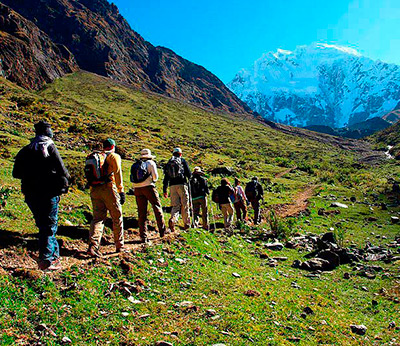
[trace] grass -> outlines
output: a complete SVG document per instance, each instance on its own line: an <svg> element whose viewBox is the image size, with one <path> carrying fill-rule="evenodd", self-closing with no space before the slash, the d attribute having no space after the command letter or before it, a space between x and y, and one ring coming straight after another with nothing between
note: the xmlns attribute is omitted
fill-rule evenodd
<svg viewBox="0 0 400 346"><path fill-rule="evenodd" d="M378 263L385 269L373 281L352 274L349 280L342 279L345 272L353 273L351 266L346 265L313 279L304 276L305 272L291 268L292 260L303 260L305 253L286 249L276 253L265 250L263 241L253 239L253 235L263 233L272 226L264 223L256 229L246 228L232 236L192 229L183 233L176 242L153 246L142 252L131 254L126 259L116 258L72 268L58 275L35 278L0 275L0 340L3 345L33 345L39 340L44 344L60 345L64 336L69 337L74 345L153 345L156 341L165 340L177 345L210 345L218 343L229 345L288 345L294 343L304 345L326 344L331 345L386 344L399 342L398 330L388 329L389 322L393 320L398 324L399 274L398 264ZM18 151L32 136L33 123L45 117L53 124L57 146L73 174L75 184L61 202L60 225L69 222L81 228L88 228L86 215L91 209L88 191L82 190L84 158L98 142L108 137L115 137L122 156L125 187L129 189L129 167L142 148L148 147L156 154L159 166L168 159L172 148L180 145L191 167L199 165L207 171L218 166L232 166L242 182L257 174L264 182L266 207L292 202L295 195L310 183L320 186L320 193L310 198L309 213L285 220L275 220L282 233L324 233L332 227L345 244L364 247L367 241L377 244L385 244L400 235L399 226L391 223L390 217L400 213L399 207L380 208L381 202L392 204L395 197L390 192L389 178L400 179L400 167L394 160L379 166L360 165L353 153L316 142L280 133L252 119L209 112L156 95L140 92L95 75L79 72L58 80L39 93L30 93L0 78L0 126L0 200L8 201L0 211L0 233L34 235L37 231L19 189L19 181L11 178L13 159ZM118 290L108 293L110 285L123 281L135 282L138 278L144 280L145 286L132 296L141 304L134 304ZM327 217L317 215L320 208L330 209L333 200L350 205L339 214ZM18 256L28 252L23 243L19 245L0 245L1 255ZM289 259L272 268L258 254L267 252L269 256L285 256ZM350 331L349 324L365 324L368 328L367 336L357 336ZM125 215L137 216L135 200L129 196L123 210ZM294 166L299 168L278 179L275 175ZM307 305L315 312L304 319L300 316ZM256 290L260 295L252 298L243 294L248 290ZM220 178L207 174L211 184L216 187ZM177 306L184 301L192 301L193 308ZM78 242L64 234L61 238L69 242ZM130 263L130 270L126 271L120 261ZM46 324L48 331L39 330L42 323ZM372 222L365 220L372 215L378 220ZM206 312L213 308L218 318ZM170 202L162 198L163 206ZM380 293L383 287L388 294ZM161 182L157 186L161 193Z"/></svg>

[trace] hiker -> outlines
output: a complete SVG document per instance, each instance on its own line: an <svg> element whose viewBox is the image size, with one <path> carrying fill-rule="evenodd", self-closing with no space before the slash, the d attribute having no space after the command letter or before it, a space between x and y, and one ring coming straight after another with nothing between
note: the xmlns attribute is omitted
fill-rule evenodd
<svg viewBox="0 0 400 346"><path fill-rule="evenodd" d="M182 215L185 230L190 227L189 204L190 203L189 198L188 179L190 179L191 175L190 169L185 159L182 158L182 150L176 147L173 151L173 155L164 168L164 174L163 187L164 197L168 198L167 190L170 185L170 197L172 209L171 212L171 216L169 220L169 228L173 233L175 230L175 225L178 221L180 212Z"/></svg>
<svg viewBox="0 0 400 346"><path fill-rule="evenodd" d="M235 194L234 207L236 212L237 220L242 221L247 221L247 205L248 201L246 197L245 193L238 178L235 178Z"/></svg>
<svg viewBox="0 0 400 346"><path fill-rule="evenodd" d="M232 206L231 201L234 194L234 190L231 185L227 178L223 178L221 181L221 185L215 190L213 192L212 198L214 202L218 203L223 215L224 219L224 226L225 230L230 230L232 226L233 216L234 212Z"/></svg>
<svg viewBox="0 0 400 346"><path fill-rule="evenodd" d="M123 225L122 206L125 202L125 197L121 166L121 156L115 153L116 143L114 140L109 138L103 142L103 152L95 152L88 156L86 163L85 170L89 185L91 190L90 195L93 207L93 218L90 227L88 254L94 257L101 257L100 249L100 245L104 227L104 222L107 216L107 211L109 211L112 219L114 239L117 253L124 250L124 234ZM91 177L91 169L101 170L100 176ZM99 162L94 164L95 167L91 168L91 161Z"/></svg>
<svg viewBox="0 0 400 346"><path fill-rule="evenodd" d="M156 164L154 161L155 156L152 155L150 149L143 149L140 154L140 158L132 165L131 172L131 181L133 182L134 192L136 199L138 209L139 227L141 241L146 243L148 241L146 233L147 229L146 221L147 219L147 207L148 201L152 205L159 231L160 237L164 237L166 230L159 194L155 186L158 179L158 173Z"/></svg>
<svg viewBox="0 0 400 346"><path fill-rule="evenodd" d="M208 215L207 196L209 193L209 189L207 180L204 175L200 167L195 167L192 173L192 176L190 180L191 194L193 210L194 223L197 228L200 212L201 207L202 219L202 227L204 230L208 230Z"/></svg>
<svg viewBox="0 0 400 346"><path fill-rule="evenodd" d="M50 124L44 121L40 121L34 125L36 136L29 144L20 150L16 157L12 173L14 178L21 179L21 188L22 192L25 196L25 201L32 213L39 231L39 258L38 267L42 270L56 270L61 269L61 264L59 258L59 245L55 237L57 232L60 195L68 192L68 180L70 176L56 147L52 139L53 133Z"/></svg>
<svg viewBox="0 0 400 346"><path fill-rule="evenodd" d="M245 190L245 193L248 200L251 204L254 211L254 224L256 225L260 223L260 200L263 199L263 189L261 185L258 181L258 177L253 177L251 181L247 183Z"/></svg>

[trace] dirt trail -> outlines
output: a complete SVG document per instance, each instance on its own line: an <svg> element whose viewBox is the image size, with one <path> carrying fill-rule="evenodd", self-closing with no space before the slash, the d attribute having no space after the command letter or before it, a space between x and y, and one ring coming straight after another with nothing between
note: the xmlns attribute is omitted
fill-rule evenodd
<svg viewBox="0 0 400 346"><path fill-rule="evenodd" d="M288 169L282 172L276 174L275 177L276 178L280 178L289 173L297 169L299 167L295 166L293 167Z"/></svg>
<svg viewBox="0 0 400 346"><path fill-rule="evenodd" d="M307 185L304 189L295 196L293 203L287 204L280 204L273 206L273 208L281 218L291 217L292 216L296 216L307 208L309 203L308 200L313 196L315 191L318 187L318 185Z"/></svg>

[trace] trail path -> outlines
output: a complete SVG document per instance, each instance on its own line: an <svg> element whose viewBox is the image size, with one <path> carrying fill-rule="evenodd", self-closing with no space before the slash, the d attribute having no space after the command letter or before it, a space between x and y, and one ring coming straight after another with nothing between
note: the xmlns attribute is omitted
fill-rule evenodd
<svg viewBox="0 0 400 346"><path fill-rule="evenodd" d="M295 166L293 167L288 169L282 172L276 174L275 177L276 178L280 178L289 173L297 169L299 167Z"/></svg>
<svg viewBox="0 0 400 346"><path fill-rule="evenodd" d="M316 189L317 189L318 185L307 185L304 189L295 196L293 203L287 204L280 204L273 206L273 208L281 218L291 217L292 216L296 216L307 208L309 204L308 200L314 195Z"/></svg>

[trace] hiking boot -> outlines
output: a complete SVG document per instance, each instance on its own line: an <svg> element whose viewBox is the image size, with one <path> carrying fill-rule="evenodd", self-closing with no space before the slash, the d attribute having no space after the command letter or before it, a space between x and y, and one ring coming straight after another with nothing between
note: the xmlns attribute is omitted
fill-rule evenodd
<svg viewBox="0 0 400 346"><path fill-rule="evenodd" d="M166 230L165 229L161 229L159 232L160 236L160 238L163 238L165 236L166 232Z"/></svg>
<svg viewBox="0 0 400 346"><path fill-rule="evenodd" d="M129 249L124 246L122 246L117 248L116 249L116 253L125 253L129 252Z"/></svg>
<svg viewBox="0 0 400 346"><path fill-rule="evenodd" d="M45 270L50 267L51 264L50 261L46 260L41 260L38 264L38 268L41 270Z"/></svg>
<svg viewBox="0 0 400 346"><path fill-rule="evenodd" d="M175 226L172 220L173 219L170 219L168 224L169 228L172 233L175 232Z"/></svg>
<svg viewBox="0 0 400 346"><path fill-rule="evenodd" d="M93 246L89 246L88 251L87 249L87 254L91 256L92 257L99 258L103 257L102 256L101 252L97 248Z"/></svg>
<svg viewBox="0 0 400 346"><path fill-rule="evenodd" d="M141 236L140 238L141 242L147 244L145 243L149 243L149 240L147 236Z"/></svg>
<svg viewBox="0 0 400 346"><path fill-rule="evenodd" d="M58 259L54 261L50 264L46 270L49 271L54 271L61 270L62 268L62 267L60 259Z"/></svg>

